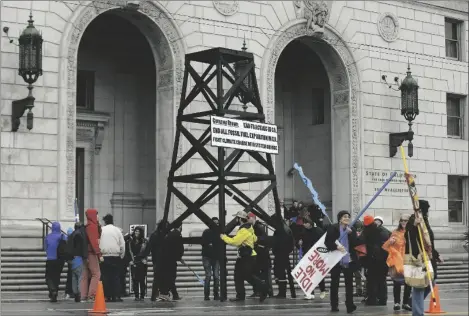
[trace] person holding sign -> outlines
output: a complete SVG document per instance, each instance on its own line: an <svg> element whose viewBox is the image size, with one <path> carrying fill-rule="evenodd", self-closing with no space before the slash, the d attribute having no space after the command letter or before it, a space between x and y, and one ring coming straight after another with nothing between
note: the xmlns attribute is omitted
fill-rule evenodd
<svg viewBox="0 0 469 316"><path fill-rule="evenodd" d="M248 216L245 211L240 211L235 215L237 218L240 226L236 235L232 238L222 233L220 237L226 244L238 247L238 257L236 261L234 275L236 294L236 298L230 300L233 301L245 301L245 293L244 280L260 291L260 301L262 302L267 298L268 290L266 283L256 276L254 272L256 261L256 253L254 249L254 245L257 240L254 230L251 224L248 223Z"/></svg>
<svg viewBox="0 0 469 316"><path fill-rule="evenodd" d="M305 219L303 226L300 230L298 237L298 248L302 248L304 254L308 253L311 248L319 241L324 234L324 230L319 227L310 219ZM319 283L320 293L320 298L324 299L326 295L326 291L325 278ZM315 298L314 293L314 289L311 295L305 295L305 299L310 300Z"/></svg>
<svg viewBox="0 0 469 316"><path fill-rule="evenodd" d="M339 312L338 303L338 291L340 278L340 274L343 273L345 282L346 294L346 301L345 301L347 313L353 313L357 308L353 301L353 276L358 263L358 258L354 249L358 244L357 234L355 228L347 226L350 224L350 212L343 210L337 214L338 223L330 225L327 230L325 241L325 245L329 251L334 251L338 250L346 254L331 270L331 279L330 294L331 312Z"/></svg>

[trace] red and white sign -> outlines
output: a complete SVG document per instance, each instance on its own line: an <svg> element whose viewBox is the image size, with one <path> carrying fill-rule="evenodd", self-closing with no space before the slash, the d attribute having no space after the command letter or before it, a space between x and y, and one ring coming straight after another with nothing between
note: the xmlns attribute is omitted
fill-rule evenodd
<svg viewBox="0 0 469 316"><path fill-rule="evenodd" d="M291 273L293 277L299 285L306 295L310 295L312 292L338 262L346 255L338 250L330 252L324 244L326 235L325 233L314 246L303 257Z"/></svg>

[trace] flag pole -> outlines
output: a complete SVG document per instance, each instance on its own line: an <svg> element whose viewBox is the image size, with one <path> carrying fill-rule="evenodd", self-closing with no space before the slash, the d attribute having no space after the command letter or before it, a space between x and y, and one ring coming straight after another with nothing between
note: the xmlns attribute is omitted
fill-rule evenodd
<svg viewBox="0 0 469 316"><path fill-rule="evenodd" d="M414 208L415 218L419 217L418 209L415 208L418 198L416 193L415 180L412 186L409 180L410 176L406 159L405 152L403 146L400 146L401 155L403 162L406 181L409 189L410 195ZM432 280L430 273L428 261L427 254L424 247L423 236L421 230L421 225L417 225L418 233L419 235L419 239L422 251L424 263L426 268L427 276L429 280L429 283L432 296L433 303L436 307L436 299L433 287ZM411 186L415 188L414 192L411 190ZM424 221L422 224L425 225Z"/></svg>

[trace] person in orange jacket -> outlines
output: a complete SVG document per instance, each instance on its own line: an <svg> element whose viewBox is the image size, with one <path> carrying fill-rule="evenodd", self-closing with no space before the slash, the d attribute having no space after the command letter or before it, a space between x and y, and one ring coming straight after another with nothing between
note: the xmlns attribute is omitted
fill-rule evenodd
<svg viewBox="0 0 469 316"><path fill-rule="evenodd" d="M383 244L382 248L388 252L387 264L390 269L394 270L391 276L393 279L394 309L397 312L401 309L401 298L400 300L401 287L404 283L404 291L402 303L402 308L411 312L412 309L409 304L409 300L411 291L411 287L410 287L403 282L404 264L404 260L403 260L406 242L404 236L406 226L410 216L408 215L401 215L397 229L393 231L388 241ZM401 276L402 280L395 277Z"/></svg>

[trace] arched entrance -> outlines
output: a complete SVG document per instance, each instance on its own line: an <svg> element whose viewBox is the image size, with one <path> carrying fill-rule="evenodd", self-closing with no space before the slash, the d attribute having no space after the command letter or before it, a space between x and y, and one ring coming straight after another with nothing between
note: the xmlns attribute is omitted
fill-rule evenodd
<svg viewBox="0 0 469 316"><path fill-rule="evenodd" d="M146 201L153 198L153 209L162 210L166 189L166 176L169 171L174 135L174 126L182 80L184 48L181 34L170 19L168 13L156 3L147 1L141 2L138 11L124 10L120 1L111 1L106 3L95 1L83 6L78 6L65 30L61 43L61 59L60 74L62 85L60 89L60 108L59 143L60 147L59 174L59 206L61 219L70 219L74 213L74 202L76 194L77 140L77 123L83 118L77 115L77 86L84 76L78 76L78 70L85 70L78 62L78 54L83 36L92 21L100 17L125 20L128 25L133 25L135 29L147 43L149 54L153 62L147 62L147 74L143 73L139 83L131 82L127 85L146 92L135 92L133 98L125 96L118 98L114 95L94 96L95 102L102 106L113 108L108 102L123 102L121 108L126 110L125 118L128 122L131 116L134 123L141 115L154 117L144 126L138 126L128 133L127 143L132 145L132 138L136 139L145 134L149 143L136 142L134 147L127 147L126 151L144 153L146 161L129 166L128 170L133 169L132 174L141 174L140 178L125 179L121 173L125 173L116 161L113 166L113 179L102 179L103 164L96 162L113 145L118 152L123 152L124 148L117 148L114 139L107 139L106 127L99 136L104 138L99 146L98 132L91 141L95 154L89 156L85 163L89 164L91 179L85 179L91 185L83 207L111 207L112 193L102 191L112 185L114 193L124 193L115 186L116 182L127 191L126 187L119 182L133 182L131 193L140 193ZM98 111L110 113L108 124L123 127L123 123L109 111L103 111ZM119 67L121 74L132 72L133 68L121 63ZM140 186L137 182L144 177L156 183ZM122 50L140 49L127 46L131 43L120 43ZM128 204L135 203L135 196L128 198ZM124 75L119 81L115 78L121 84L126 80ZM117 87L113 87L116 93L123 92ZM99 97L107 97L107 101L98 100ZM154 173L148 177L144 173ZM148 223L151 229L153 223ZM119 55L119 51L114 52Z"/></svg>
<svg viewBox="0 0 469 316"><path fill-rule="evenodd" d="M334 214L341 209L348 209L357 215L362 205L362 142L361 138L362 130L360 119L359 82L358 74L353 57L346 44L341 38L326 26L322 36L312 36L306 33L306 20L297 20L286 25L272 38L267 49L267 55L263 59L261 78L263 78L262 85L263 104L266 114L266 121L280 125L277 121L282 115L275 112L278 108L286 109L280 104L287 103L296 108L300 106L291 101L285 101L285 95L277 89L282 89L277 83L278 76L276 72L283 67L279 62L285 50L288 54L289 44L298 46L307 55L304 50L309 50L311 56L317 56L315 62L321 61L326 74L330 93L324 97L325 111L330 111L330 133L321 136L317 133L317 137L330 138L330 167L331 181L321 179L322 173L316 178L312 166L308 168L303 167L304 172L313 179L318 179L312 184L316 187L324 186L324 192L326 203L328 194L327 190L329 185L332 208ZM300 194L305 196L305 201L310 202L311 198L304 188L300 189L301 183L288 177L287 161L279 155L274 159L280 161L281 168L275 163L277 170L277 177L281 186L278 191L291 195L289 185L295 190L304 190ZM312 148L316 151L320 150L320 143L311 145L306 139L293 145L298 148ZM304 159L307 165L309 161L299 153L289 160L295 160L301 164L298 158ZM274 209L273 197L269 196L268 206L270 212ZM317 70L313 70L315 75L322 75ZM314 57L309 61L314 65ZM289 76L296 76L292 71ZM282 100L278 100L278 96L282 96ZM313 133L314 126L310 126ZM286 138L286 142L293 141ZM325 121L328 115L324 114ZM313 88L310 84L308 89Z"/></svg>

